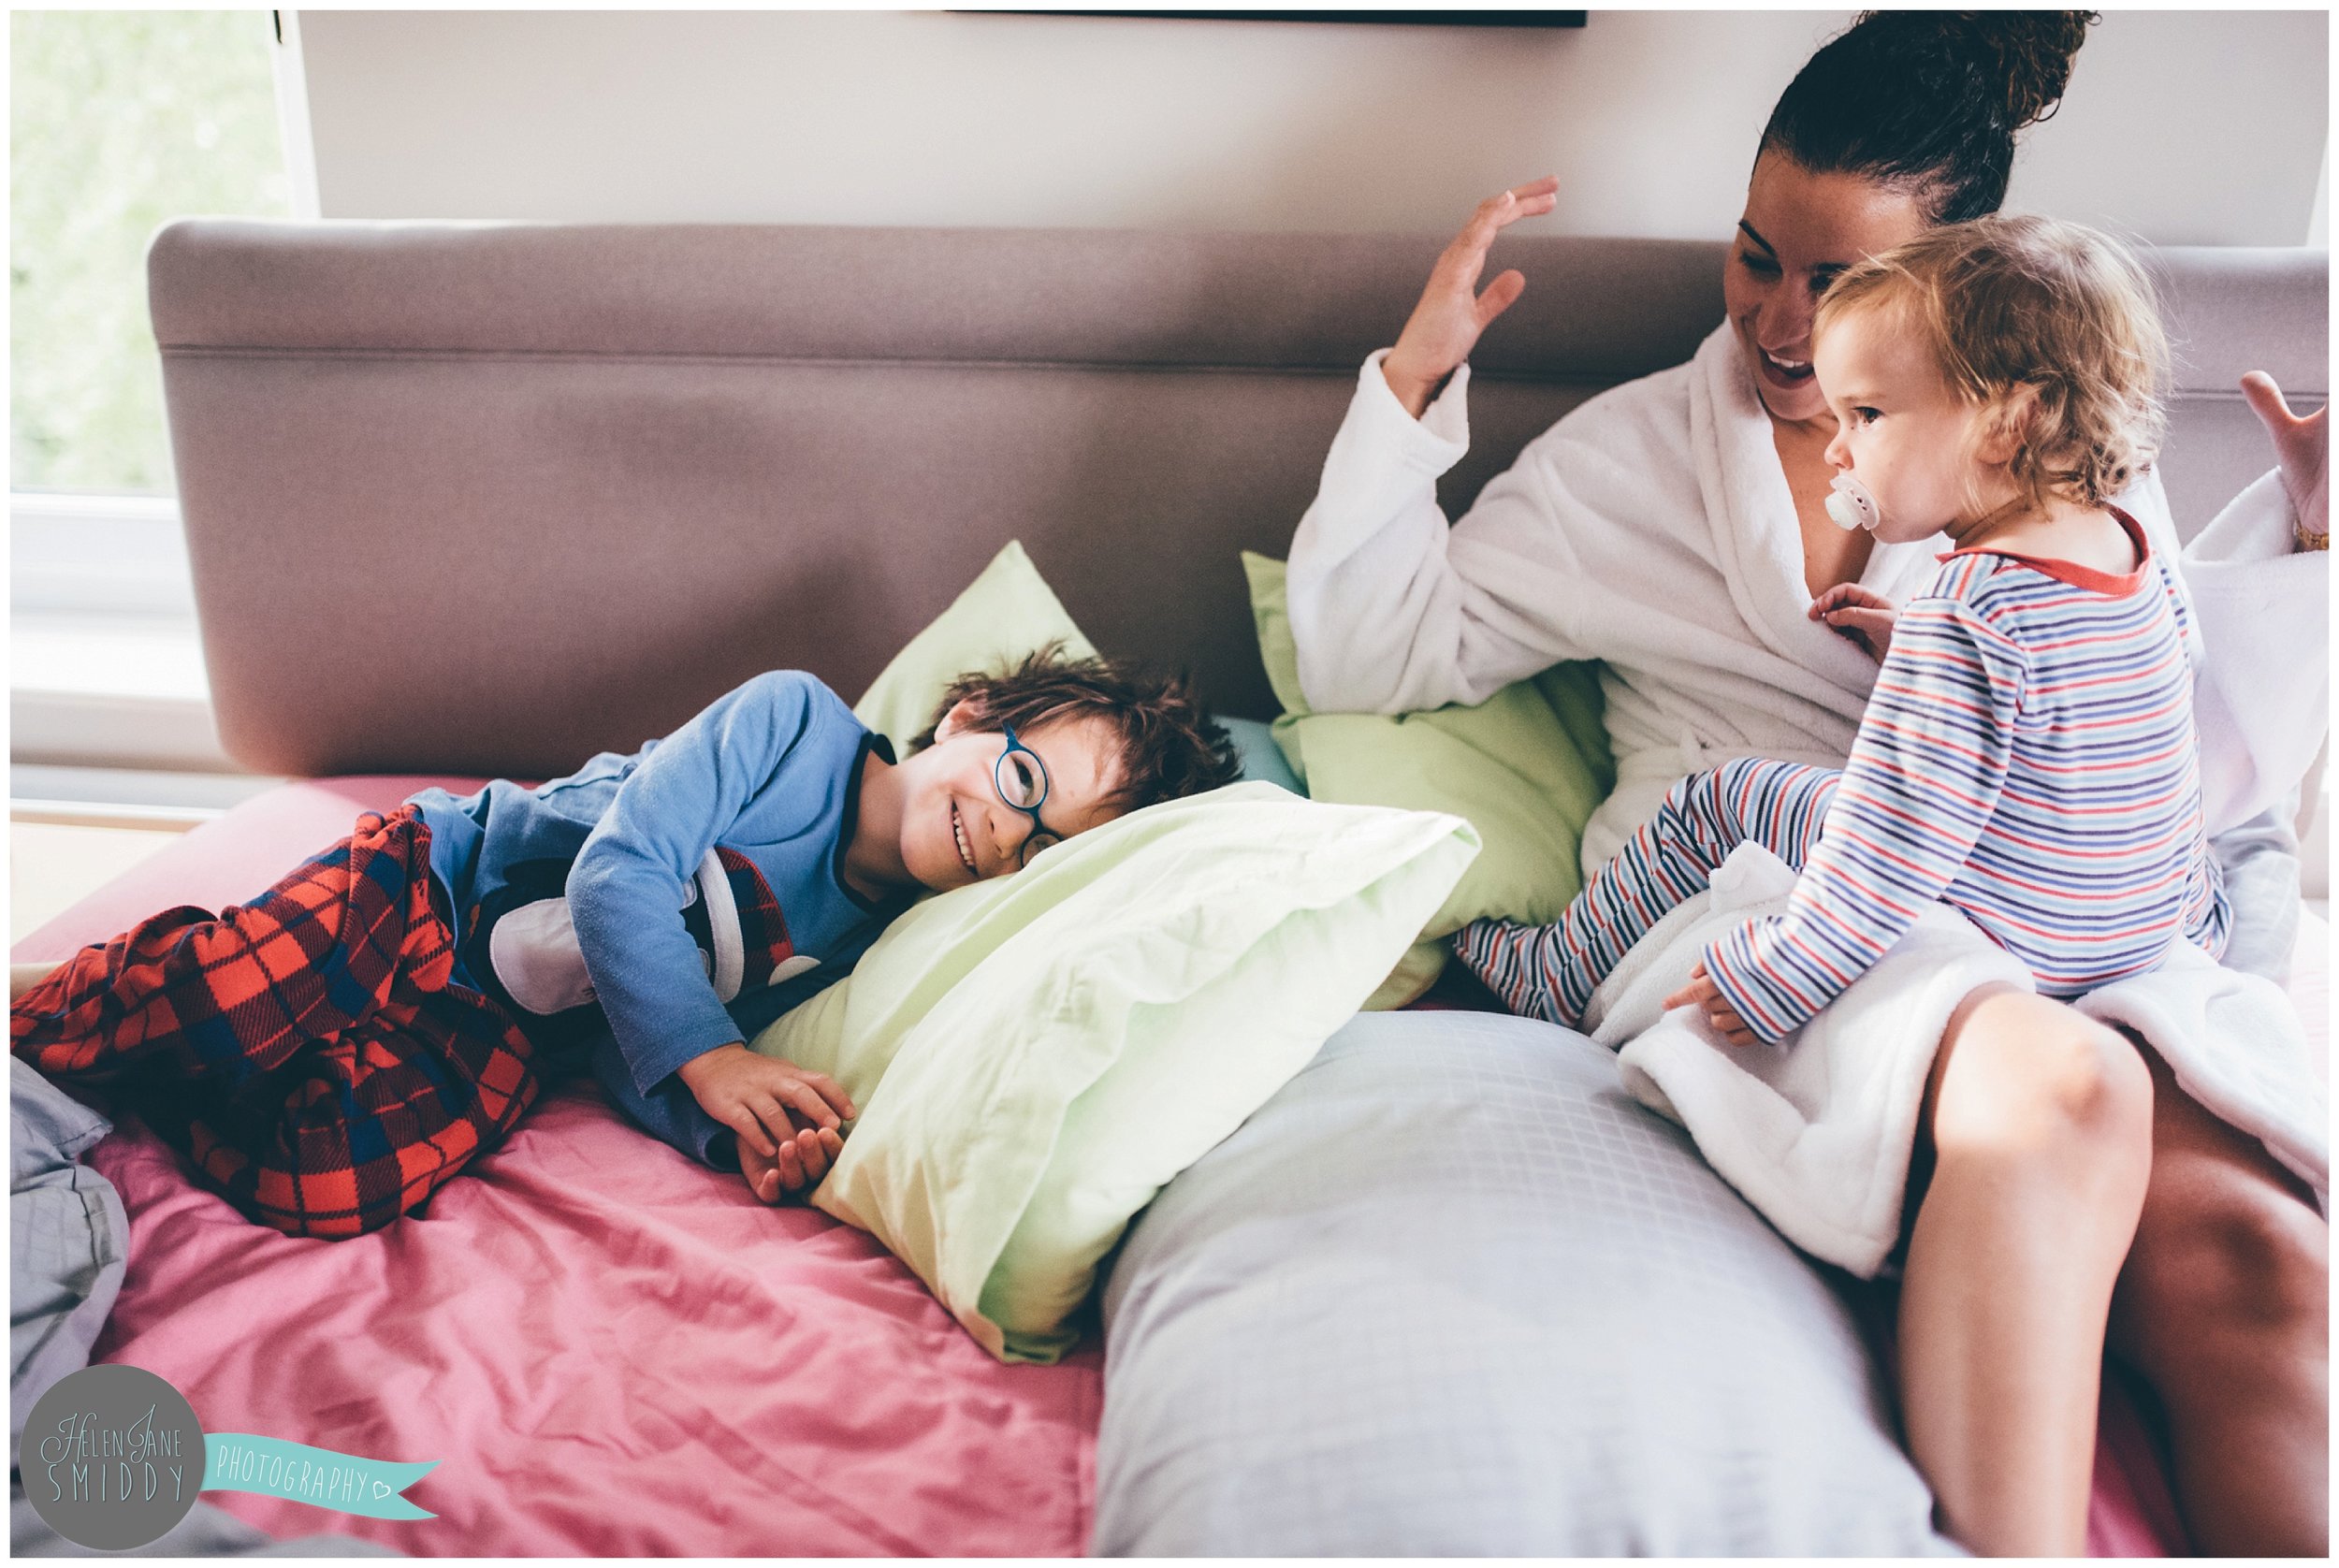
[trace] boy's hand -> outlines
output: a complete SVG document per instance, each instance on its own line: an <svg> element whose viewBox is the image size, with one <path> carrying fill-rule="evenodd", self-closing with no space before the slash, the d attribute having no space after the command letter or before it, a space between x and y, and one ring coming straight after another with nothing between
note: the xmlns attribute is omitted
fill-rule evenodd
<svg viewBox="0 0 2339 1568"><path fill-rule="evenodd" d="M1667 1010L1683 1006L1696 1006L1703 1011L1709 1025L1733 1046L1751 1047L1759 1043L1758 1038L1741 1017L1730 1006L1709 976L1704 962L1700 960L1693 969L1690 983L1663 1000L1663 1005Z"/></svg>
<svg viewBox="0 0 2339 1568"><path fill-rule="evenodd" d="M1888 653L1897 611L1889 601L1854 584L1841 584L1829 588L1813 601L1807 615L1862 646L1871 658L1881 663Z"/></svg>
<svg viewBox="0 0 2339 1568"><path fill-rule="evenodd" d="M798 1145L798 1117L806 1127L834 1131L856 1113L850 1099L832 1079L776 1057L760 1055L735 1041L709 1050L681 1066L679 1075L706 1113L736 1133L743 1171L751 1151L768 1163L782 1160L781 1145Z"/></svg>
<svg viewBox="0 0 2339 1568"><path fill-rule="evenodd" d="M752 1194L763 1203L775 1204L787 1197L817 1186L842 1150L841 1135L833 1129L806 1127L797 1132L793 1139L779 1141L777 1157L766 1157L742 1140L738 1146L741 1172Z"/></svg>

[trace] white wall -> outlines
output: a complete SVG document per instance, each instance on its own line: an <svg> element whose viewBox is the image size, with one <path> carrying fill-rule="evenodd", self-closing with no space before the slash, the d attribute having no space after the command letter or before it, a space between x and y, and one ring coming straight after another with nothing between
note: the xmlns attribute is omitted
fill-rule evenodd
<svg viewBox="0 0 2339 1568"><path fill-rule="evenodd" d="M1728 232L1767 109L1798 65L1850 12L1593 12L1583 30L1546 31L879 12L307 12L300 19L324 216L1070 225L1446 232L1480 195L1547 171L1562 176L1562 200L1546 231L1710 238ZM2327 18L2321 11L2109 13L2082 52L2062 110L2027 141L2009 205L2101 223L2156 242L2293 244L2305 239L2322 171L2328 116Z"/></svg>

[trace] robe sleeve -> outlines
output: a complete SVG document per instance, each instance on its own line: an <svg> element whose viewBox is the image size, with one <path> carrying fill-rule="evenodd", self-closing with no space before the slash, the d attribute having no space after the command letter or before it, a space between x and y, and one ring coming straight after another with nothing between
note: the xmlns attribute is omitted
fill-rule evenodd
<svg viewBox="0 0 2339 1568"><path fill-rule="evenodd" d="M1517 635L1515 616L1497 610L1499 583L1479 580L1509 556L1547 562L1560 546L1560 519L1547 490L1523 462L1488 484L1470 512L1450 527L1436 499L1437 482L1469 449L1465 364L1417 421L1404 410L1381 375L1382 350L1365 363L1349 410L1326 459L1317 495L1298 526L1287 564L1286 588L1302 689L1310 704L1321 711L1399 712L1481 702L1500 689L1562 661L1598 657L1570 637L1566 603L1538 603L1533 636ZM1473 542L1467 558L1448 551L1456 534Z"/></svg>

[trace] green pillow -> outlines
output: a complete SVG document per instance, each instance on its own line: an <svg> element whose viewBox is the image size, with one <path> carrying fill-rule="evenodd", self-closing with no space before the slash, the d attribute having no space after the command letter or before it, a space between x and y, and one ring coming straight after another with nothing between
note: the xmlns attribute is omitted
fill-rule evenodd
<svg viewBox="0 0 2339 1568"><path fill-rule="evenodd" d="M1315 714L1302 694L1286 604L1284 562L1244 552L1261 657L1272 690L1285 711L1272 732L1313 800L1450 812L1472 822L1486 847L1399 968L1365 1005L1373 1008L1400 1007L1428 990L1447 961L1443 938L1475 918L1495 916L1539 923L1555 920L1580 888L1579 847L1582 825L1614 786L1614 768L1601 719L1602 700L1594 663L1563 663L1499 690L1482 704L1397 715Z"/></svg>
<svg viewBox="0 0 2339 1568"><path fill-rule="evenodd" d="M839 1159L813 1196L816 1206L874 1234L918 1273L978 1342L1002 1359L1053 1361L1070 1346L1098 1264L1160 1186L1228 1135L1312 1057L1411 944L1477 852L1477 836L1454 816L1315 804L1265 782L1251 781L1133 813L1046 849L1020 873L937 894L903 914L871 947L850 976L760 1034L751 1048L835 1076L860 1111Z"/></svg>
<svg viewBox="0 0 2339 1568"><path fill-rule="evenodd" d="M970 671L998 672L1053 641L1061 641L1069 659L1095 657L1096 651L1037 571L1019 542L1010 542L958 598L898 653L853 707L857 719L893 742L897 755L904 753L910 738L925 731L945 690L957 676Z"/></svg>

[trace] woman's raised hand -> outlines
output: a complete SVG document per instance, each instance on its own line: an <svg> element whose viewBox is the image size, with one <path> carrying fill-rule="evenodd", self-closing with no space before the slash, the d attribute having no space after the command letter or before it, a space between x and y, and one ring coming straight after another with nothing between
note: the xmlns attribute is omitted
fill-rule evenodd
<svg viewBox="0 0 2339 1568"><path fill-rule="evenodd" d="M1419 418L1438 385L1466 360L1482 330L1519 297L1525 286L1524 275L1514 269L1502 272L1479 293L1477 285L1493 239L1504 227L1522 218L1548 213L1556 204L1557 177L1549 176L1488 197L1441 254L1421 297L1382 368L1385 380L1411 414Z"/></svg>
<svg viewBox="0 0 2339 1568"><path fill-rule="evenodd" d="M2245 399L2266 427L2275 451L2283 485L2290 501L2301 544L2309 547L2328 547L2328 406L2303 417L2293 415L2275 381L2264 371L2251 371L2241 380ZM2326 542L2322 546L2309 544L2318 536Z"/></svg>

